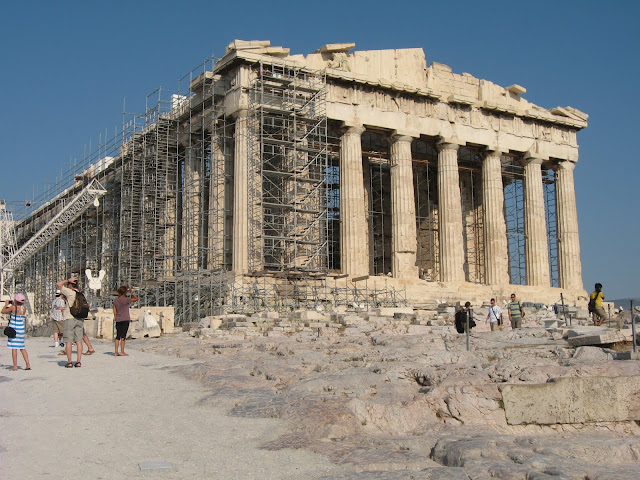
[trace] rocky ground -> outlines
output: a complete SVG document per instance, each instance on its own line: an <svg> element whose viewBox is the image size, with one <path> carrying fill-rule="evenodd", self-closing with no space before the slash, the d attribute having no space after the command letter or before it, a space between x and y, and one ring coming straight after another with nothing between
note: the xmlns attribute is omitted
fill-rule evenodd
<svg viewBox="0 0 640 480"><path fill-rule="evenodd" d="M570 347L564 329L544 329L541 318L550 316L547 311L527 316L523 329L490 332L482 320L471 336L469 352L465 335L456 334L446 313L426 322L407 314L321 314L296 312L285 318L265 314L242 319L227 317L216 318L177 334L132 343L132 347L191 360L173 370L204 385L211 394L201 401L226 408L229 415L248 418L277 418L286 421L288 432L259 446L264 450L303 449L324 455L334 463L355 472L345 476L320 476L323 480L354 479L514 479L523 480L562 479L600 480L640 478L640 425L635 421L508 425L500 388L506 384L541 384L558 377L634 377L640 375L640 362L617 360L615 345Z"/></svg>

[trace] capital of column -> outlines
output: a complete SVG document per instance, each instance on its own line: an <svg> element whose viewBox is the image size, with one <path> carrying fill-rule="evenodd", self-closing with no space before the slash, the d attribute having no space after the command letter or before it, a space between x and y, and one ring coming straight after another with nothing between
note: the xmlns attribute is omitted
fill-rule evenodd
<svg viewBox="0 0 640 480"><path fill-rule="evenodd" d="M494 158L496 157L501 158L503 154L504 153L500 150L496 148L487 148L485 151L485 160L489 158Z"/></svg>
<svg viewBox="0 0 640 480"><path fill-rule="evenodd" d="M568 160L565 160L558 162L557 167L560 170L572 171L574 170L576 165L575 162L573 162Z"/></svg>
<svg viewBox="0 0 640 480"><path fill-rule="evenodd" d="M420 137L419 133L407 130L400 130L398 129L393 131L390 137L392 141L397 142L411 142L415 139Z"/></svg>
<svg viewBox="0 0 640 480"><path fill-rule="evenodd" d="M237 119L246 118L248 115L248 109L241 109L236 111L231 114L232 117L237 120Z"/></svg>
<svg viewBox="0 0 640 480"><path fill-rule="evenodd" d="M355 134L362 135L366 130L366 129L363 125L359 124L353 124L345 122L343 122L342 129L344 133L349 134Z"/></svg>
<svg viewBox="0 0 640 480"><path fill-rule="evenodd" d="M527 165L542 165L542 164L545 160L545 159L537 157L527 156L526 155L523 159L524 164Z"/></svg>
<svg viewBox="0 0 640 480"><path fill-rule="evenodd" d="M457 140L441 138L437 143L437 147L439 151L449 150L458 151L461 145Z"/></svg>

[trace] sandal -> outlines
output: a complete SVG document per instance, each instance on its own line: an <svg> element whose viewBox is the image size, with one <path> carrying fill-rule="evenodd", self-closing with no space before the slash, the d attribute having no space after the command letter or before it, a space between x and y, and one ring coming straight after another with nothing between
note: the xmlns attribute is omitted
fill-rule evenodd
<svg viewBox="0 0 640 480"><path fill-rule="evenodd" d="M91 355L96 352L95 351L95 350L90 350L86 352L82 355Z"/></svg>
<svg viewBox="0 0 640 480"><path fill-rule="evenodd" d="M74 366L78 368L82 366L81 363L82 362L76 362Z"/></svg>
<svg viewBox="0 0 640 480"><path fill-rule="evenodd" d="M65 368L71 368L73 367L73 363L72 362L68 362L65 366Z"/></svg>

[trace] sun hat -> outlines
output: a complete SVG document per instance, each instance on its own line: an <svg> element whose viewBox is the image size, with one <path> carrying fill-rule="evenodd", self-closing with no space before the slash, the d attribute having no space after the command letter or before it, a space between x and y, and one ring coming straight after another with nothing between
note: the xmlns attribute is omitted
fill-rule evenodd
<svg viewBox="0 0 640 480"><path fill-rule="evenodd" d="M24 303L25 301L25 297L24 295L19 293L14 296L14 301L20 303Z"/></svg>

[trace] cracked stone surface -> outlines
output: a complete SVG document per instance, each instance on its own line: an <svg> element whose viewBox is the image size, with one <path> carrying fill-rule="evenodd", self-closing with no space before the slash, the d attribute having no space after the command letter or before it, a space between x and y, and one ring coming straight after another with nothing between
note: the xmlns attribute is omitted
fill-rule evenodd
<svg viewBox="0 0 640 480"><path fill-rule="evenodd" d="M271 332L251 337L242 332L203 329L149 340L137 345L144 350L192 359L194 363L174 368L175 372L205 385L211 394L203 400L226 408L231 416L277 418L287 422L289 433L260 446L266 450L307 449L354 470L347 476L322 476L322 480L361 479L523 479L587 479L592 480L640 478L640 427L636 421L543 425L507 425L500 388L503 384L539 384L558 377L640 376L639 361L615 361L615 351L597 347L572 347L556 332L549 332L533 322L534 314L525 329L472 333L470 352L466 350L466 339L448 326L405 325L391 322L357 323L340 329L324 328L286 334Z"/></svg>

